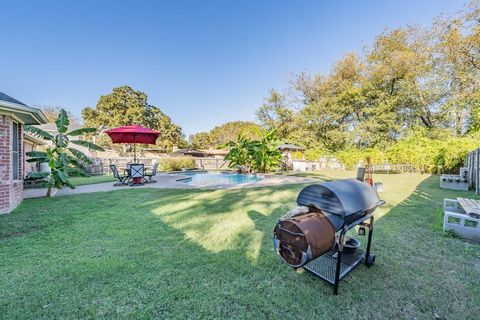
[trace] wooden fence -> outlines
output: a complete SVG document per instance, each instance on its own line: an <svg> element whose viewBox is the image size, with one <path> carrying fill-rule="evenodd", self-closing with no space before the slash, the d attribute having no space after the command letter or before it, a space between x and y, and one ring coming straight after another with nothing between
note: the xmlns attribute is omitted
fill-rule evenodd
<svg viewBox="0 0 480 320"><path fill-rule="evenodd" d="M475 188L475 190L476 194L480 194L480 169L479 171L480 165L480 148L479 148L475 150L474 150L467 154L465 165L468 171L468 180L469 188Z"/></svg>
<svg viewBox="0 0 480 320"><path fill-rule="evenodd" d="M372 165L373 173L388 173L386 174L393 173L412 173L416 172L416 168L414 165L406 164L374 164Z"/></svg>
<svg viewBox="0 0 480 320"><path fill-rule="evenodd" d="M229 161L221 158L194 158L194 159L196 163L196 167L201 168L205 170L222 170L222 169L226 170L230 167L228 167Z"/></svg>
<svg viewBox="0 0 480 320"><path fill-rule="evenodd" d="M118 168L126 167L127 163L131 163L133 159L131 158L122 158L100 158L92 159L93 164L88 167L88 172L95 175L110 174L110 165L115 164ZM337 161L308 161L294 160L293 163L303 163L304 170L298 170L294 165L294 171L313 171L325 169L345 170L345 166ZM227 170L229 162L221 158L212 158L194 157L195 167L205 170ZM404 164L373 164L373 173L412 173L417 171L414 165ZM136 162L142 163L146 166L153 166L153 162L157 161L161 162L161 159L173 159L170 157L160 157L156 158L138 158Z"/></svg>
<svg viewBox="0 0 480 320"><path fill-rule="evenodd" d="M110 174L110 165L114 164L118 167L126 167L127 163L131 163L133 159L131 158L110 158L106 159L100 158L95 158L97 159L92 159L93 163L87 168L88 172L95 175ZM200 168L204 170L228 170L228 161L226 161L221 158L192 158L195 162L195 167ZM161 161L162 158L137 158L137 162L145 165L146 166L153 166L153 161ZM169 156L168 159L172 159Z"/></svg>

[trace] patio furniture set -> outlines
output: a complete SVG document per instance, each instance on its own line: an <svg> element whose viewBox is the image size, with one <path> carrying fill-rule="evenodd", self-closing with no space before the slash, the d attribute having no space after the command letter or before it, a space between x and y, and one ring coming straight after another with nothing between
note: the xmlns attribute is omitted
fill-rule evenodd
<svg viewBox="0 0 480 320"><path fill-rule="evenodd" d="M133 186L142 185L145 183L153 183L157 182L152 178L156 176L158 168L158 163L155 163L151 172L146 172L144 164L133 163L131 164L127 164L127 168L124 170L124 174L121 176L115 164L110 165L113 175L118 181L113 185L116 186L126 185Z"/></svg>
<svg viewBox="0 0 480 320"><path fill-rule="evenodd" d="M136 144L155 144L160 132L137 125L131 125L110 129L105 131L110 137L113 143L125 143L133 145L134 163L128 164L126 169L124 169L124 174L120 175L116 165L110 165L113 175L119 181L113 186L128 185L132 186L141 185L145 183L156 182L153 178L156 174L159 163L155 163L151 172L147 173L145 170L144 164L137 163L136 148Z"/></svg>

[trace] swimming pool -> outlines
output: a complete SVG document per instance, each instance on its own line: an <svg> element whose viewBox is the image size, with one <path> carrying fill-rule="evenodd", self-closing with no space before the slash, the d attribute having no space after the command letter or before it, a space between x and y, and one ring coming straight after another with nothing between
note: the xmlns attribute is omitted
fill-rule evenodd
<svg viewBox="0 0 480 320"><path fill-rule="evenodd" d="M192 171L188 172L177 173L181 175L186 175L190 176L190 177L177 180L178 182L188 184L193 186L208 185L227 185L249 183L260 181L262 178L261 176L253 174L242 174L226 172L215 172L201 171L195 172Z"/></svg>

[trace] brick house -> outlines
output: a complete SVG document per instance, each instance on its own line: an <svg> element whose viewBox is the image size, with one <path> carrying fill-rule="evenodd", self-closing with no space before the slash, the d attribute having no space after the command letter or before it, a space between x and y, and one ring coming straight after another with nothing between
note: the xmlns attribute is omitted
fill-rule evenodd
<svg viewBox="0 0 480 320"><path fill-rule="evenodd" d="M48 121L39 109L30 107L19 101L1 92L0 93L0 214L10 212L23 200L23 183L25 168L24 157L24 137L23 126L27 124L32 125L43 124Z"/></svg>

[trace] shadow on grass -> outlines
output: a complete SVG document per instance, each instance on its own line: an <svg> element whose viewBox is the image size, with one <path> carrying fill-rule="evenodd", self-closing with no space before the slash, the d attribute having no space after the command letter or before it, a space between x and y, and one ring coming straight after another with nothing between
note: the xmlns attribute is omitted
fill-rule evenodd
<svg viewBox="0 0 480 320"><path fill-rule="evenodd" d="M439 190L437 176L425 179L408 193L390 200L390 207L376 223L372 250L377 256L376 265L369 269L361 266L342 281L338 298L332 295L331 287L302 270L294 271L279 260L273 248L271 237L275 221L295 204L296 197L303 185L237 190L171 190L149 189L123 190L105 193L26 201L15 214L0 220L11 231L36 226L43 229L17 237L5 237L0 248L1 292L0 312L7 318L119 318L306 318L352 319L365 318L433 318L435 314L445 318L473 318L479 313L479 267L478 246L466 245L462 240L445 237L436 226L441 220L441 206L443 197L472 196L464 193ZM365 237L358 237L363 244Z"/></svg>
<svg viewBox="0 0 480 320"><path fill-rule="evenodd" d="M466 245L462 240L446 237L438 226L442 221L441 207L444 198L461 196L476 197L472 194L439 189L437 176L430 176L421 181L411 194L407 195L396 204L388 206L375 227L373 250L377 255L377 265L369 270L362 266L343 281L340 294L353 305L365 307L360 296L369 296L372 303L392 316L431 316L435 314L445 316L458 314L469 315L476 308L475 299L479 295L475 283L464 279L478 279L479 271L474 269L480 255L472 253L479 245ZM293 206L296 193L289 192L287 197L279 196L283 189L238 190L232 194L221 191L210 201L199 196L190 198L191 204L178 210L153 209L153 213L175 229L180 230L184 236L211 254L222 256L220 264L237 257L236 263L244 268L261 269L271 280L291 287L306 293L301 296L321 293L323 300L338 306L329 296L331 288L310 275L296 272L281 263L273 250L271 235L276 219ZM298 301L298 308L304 304Z"/></svg>

